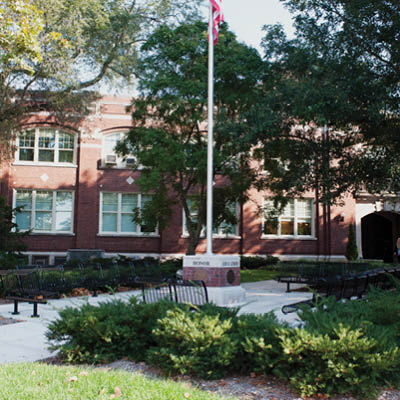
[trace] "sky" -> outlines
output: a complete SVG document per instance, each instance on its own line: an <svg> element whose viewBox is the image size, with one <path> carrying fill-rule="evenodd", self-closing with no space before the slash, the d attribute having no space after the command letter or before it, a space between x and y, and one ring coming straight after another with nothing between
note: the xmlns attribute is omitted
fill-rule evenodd
<svg viewBox="0 0 400 400"><path fill-rule="evenodd" d="M280 23L284 26L286 31L290 37L293 33L293 29L290 14L283 6L279 0L222 0L223 9L225 20L228 24L231 31L235 32L239 40L258 49L261 53L260 41L263 36L262 25Z"/></svg>
<svg viewBox="0 0 400 400"><path fill-rule="evenodd" d="M237 35L238 40L256 48L262 56L263 54L260 44L263 35L262 27L267 24L281 23L284 27L286 32L289 37L293 35L294 29L293 30L290 14L283 6L279 0L222 0L223 10L225 21L229 24L229 29ZM134 87L129 87L122 90L117 90L118 94L123 95L134 93L136 94ZM208 2L204 1L204 8L205 18L207 18L208 12L207 10ZM108 87L106 89L100 88L102 92L111 90Z"/></svg>

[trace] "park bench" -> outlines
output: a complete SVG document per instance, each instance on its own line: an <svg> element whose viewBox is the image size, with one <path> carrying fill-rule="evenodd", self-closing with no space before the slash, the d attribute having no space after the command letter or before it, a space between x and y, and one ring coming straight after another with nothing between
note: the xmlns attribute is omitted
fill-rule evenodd
<svg viewBox="0 0 400 400"><path fill-rule="evenodd" d="M5 280L8 273L8 270L0 270L0 294L3 294L5 289Z"/></svg>
<svg viewBox="0 0 400 400"><path fill-rule="evenodd" d="M121 282L120 268L118 264L110 262L112 263L102 264L100 266L101 274L101 278L99 282L99 288L103 290L105 289L110 291L110 294L113 294Z"/></svg>
<svg viewBox="0 0 400 400"><path fill-rule="evenodd" d="M38 304L45 304L49 298L59 297L63 293L68 293L79 287L93 291L93 296L97 296L97 291L111 288L111 292L120 285L142 288L142 291L149 289L144 295L144 301L153 302L158 299L167 297L172 301L183 302L187 300L193 304L201 304L205 301L198 295L199 289L191 286L188 282L172 283L168 282L162 275L158 260L151 259L139 259L120 265L113 263L92 263L69 265L48 266L44 267L35 265L19 266L14 270L0 271L0 289L7 299L14 302L14 314L18 314L18 303L23 302L32 303L34 308L32 316L38 317ZM205 287L202 292L207 295Z"/></svg>
<svg viewBox="0 0 400 400"><path fill-rule="evenodd" d="M5 291L5 298L14 302L14 309L12 313L14 316L19 314L18 306L20 302L27 302L33 305L33 312L32 317L39 317L38 312L38 304L47 304L47 298L55 296L56 292L47 290L41 286L40 277L41 273L41 268L38 266L24 266L8 272L6 276L4 291Z"/></svg>
<svg viewBox="0 0 400 400"><path fill-rule="evenodd" d="M133 262L129 261L131 262L126 262L122 264L118 265L118 279L119 285L127 287L137 287L138 283L136 282L137 276L135 271L135 267Z"/></svg>
<svg viewBox="0 0 400 400"><path fill-rule="evenodd" d="M285 264L287 263L281 263L279 273L278 282L286 283L287 287L286 292L290 293L290 284L300 284L311 285L317 282L321 277L321 271L318 265L312 265L304 264L300 263L295 265Z"/></svg>
<svg viewBox="0 0 400 400"><path fill-rule="evenodd" d="M319 263L297 263L297 264L281 262L279 271L278 282L286 283L287 287L286 292L290 292L290 285L296 283L311 286L321 279L326 279L331 280L340 275L340 276L353 275L367 271L368 264L364 263L327 263L323 262Z"/></svg>
<svg viewBox="0 0 400 400"><path fill-rule="evenodd" d="M359 299L365 297L371 287L380 288L386 290L392 289L394 286L393 281L390 274L384 270L373 270L369 271L363 272L357 274L347 275L343 276L339 275L333 279L320 278L316 284L312 287L314 291L312 299L285 305L282 308L282 312L286 314L300 310L303 306L315 307L316 303L323 298L333 297L338 301L342 300Z"/></svg>
<svg viewBox="0 0 400 400"><path fill-rule="evenodd" d="M85 278L83 270L83 264L80 263L76 265L63 265L63 279L61 285L63 285L62 293L66 293L70 292L76 288L84 288L84 280Z"/></svg>
<svg viewBox="0 0 400 400"><path fill-rule="evenodd" d="M178 280L174 282L173 287L174 292L175 302L180 303L185 303L194 306L202 306L209 302L207 288L204 281L198 280Z"/></svg>
<svg viewBox="0 0 400 400"><path fill-rule="evenodd" d="M313 291L313 295L311 299L282 306L282 313L285 314L298 311L305 306L313 308L322 298L333 297L337 300L340 300L346 298L351 298L357 291L355 284L357 282L355 278L348 276L346 277L339 276L329 279L321 278L311 287Z"/></svg>
<svg viewBox="0 0 400 400"><path fill-rule="evenodd" d="M60 296L60 294L64 292L65 287L64 268L62 265L55 265L53 266L48 266L40 267L39 272L39 285L41 290L48 296Z"/></svg>
<svg viewBox="0 0 400 400"><path fill-rule="evenodd" d="M141 285L142 294L142 298L144 303L151 304L161 300L165 300L174 301L173 290L172 286L170 282L143 282Z"/></svg>
<svg viewBox="0 0 400 400"><path fill-rule="evenodd" d="M103 272L100 263L89 263L85 265L83 264L81 265L82 279L82 285L81 287L89 290L93 292L93 297L98 297L98 290L104 285L104 281Z"/></svg>
<svg viewBox="0 0 400 400"><path fill-rule="evenodd" d="M136 277L135 278L135 282L141 286L143 285L151 285L155 283L161 283L166 281L162 274L160 265L159 260L147 258L139 259L133 261L134 269Z"/></svg>
<svg viewBox="0 0 400 400"><path fill-rule="evenodd" d="M151 286L142 285L142 294L143 302L148 303L153 303L157 301L166 299L177 303L186 304L196 307L200 307L208 303L208 292L204 281L179 280L171 281L165 282L156 282Z"/></svg>

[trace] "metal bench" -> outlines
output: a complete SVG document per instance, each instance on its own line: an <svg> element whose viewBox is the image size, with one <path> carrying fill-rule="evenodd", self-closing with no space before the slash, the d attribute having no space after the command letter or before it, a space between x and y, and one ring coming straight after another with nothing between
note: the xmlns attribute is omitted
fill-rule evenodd
<svg viewBox="0 0 400 400"><path fill-rule="evenodd" d="M150 285L156 283L161 283L167 281L162 275L159 260L150 258L144 258L142 259L138 259L133 262L136 277L135 278L135 282L140 285L146 284Z"/></svg>
<svg viewBox="0 0 400 400"><path fill-rule="evenodd" d="M314 288L315 292L314 293L312 299L291 304L285 305L282 308L282 312L286 314L300 310L304 306L314 307L319 300L326 297L333 297L338 301L342 300L361 299L366 295L371 287L375 287L387 290L393 288L393 283L389 273L388 273L383 270L374 270L351 275L338 276L333 279L320 278Z"/></svg>
<svg viewBox="0 0 400 400"><path fill-rule="evenodd" d="M5 299L14 301L14 309L12 313L14 315L19 315L18 306L19 302L27 302L33 305L33 312L32 317L39 317L38 312L38 304L47 304L46 296L51 294L41 289L40 284L40 267L36 266L25 266L8 272L5 282Z"/></svg>
<svg viewBox="0 0 400 400"><path fill-rule="evenodd" d="M287 265L282 263L280 270L280 274L278 278L278 282L286 283L287 287L286 292L290 293L290 284L300 284L311 285L316 283L321 276L321 271L320 266L313 265L299 264L287 268Z"/></svg>
<svg viewBox="0 0 400 400"><path fill-rule="evenodd" d="M207 288L204 281L196 280L198 281L188 280L178 280L174 282L173 286L175 301L178 303L183 303L188 304L194 306L202 306L209 302Z"/></svg>
<svg viewBox="0 0 400 400"><path fill-rule="evenodd" d="M280 274L277 280L280 282L288 284L286 292L290 292L290 284L296 283L297 284L302 284L310 286L314 285L319 279L326 279L331 280L340 275L343 277L367 272L368 264L366 263L328 263L323 262L319 263L301 263L292 265L285 263L281 263Z"/></svg>
<svg viewBox="0 0 400 400"><path fill-rule="evenodd" d="M14 303L14 308L13 312L10 313L13 315L19 315L20 313L18 309L18 306L19 302L28 302L29 304L33 304L33 313L30 317L37 318L41 316L38 313L38 304L47 304L47 300L42 299L37 299L27 298L15 296L7 296L6 299L8 300L12 300Z"/></svg>
<svg viewBox="0 0 400 400"><path fill-rule="evenodd" d="M203 281L199 281L177 280L178 281L158 282L154 282L153 284L147 283L142 285L142 298L145 303L153 303L157 301L166 299L177 303L186 304L197 307L203 306L204 304L208 303L208 294L206 286Z"/></svg>
<svg viewBox="0 0 400 400"><path fill-rule="evenodd" d="M172 286L170 282L155 282L153 283L147 282L141 284L143 302L149 304L154 303L161 300L165 300L174 301L173 290Z"/></svg>

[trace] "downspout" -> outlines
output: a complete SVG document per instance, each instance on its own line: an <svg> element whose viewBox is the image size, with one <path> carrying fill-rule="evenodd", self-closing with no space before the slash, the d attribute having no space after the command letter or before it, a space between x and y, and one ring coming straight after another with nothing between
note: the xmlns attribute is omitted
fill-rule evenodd
<svg viewBox="0 0 400 400"><path fill-rule="evenodd" d="M80 187L80 167L81 161L80 163L81 151L81 132L79 129L78 134L77 142L76 163L76 170L75 191L74 214L74 248L78 248L78 240L79 210Z"/></svg>
<svg viewBox="0 0 400 400"><path fill-rule="evenodd" d="M159 233L158 249L159 257L160 262L161 262L162 254L163 237L163 230L160 230Z"/></svg>
<svg viewBox="0 0 400 400"><path fill-rule="evenodd" d="M244 243L243 234L244 228L243 230L244 225L244 221L243 214L244 208L243 201L240 201L239 210L240 215L239 216L239 233L240 237L239 248L239 254L242 255L243 255L243 251Z"/></svg>
<svg viewBox="0 0 400 400"><path fill-rule="evenodd" d="M319 202L319 195L318 176L316 179L315 202L316 217L315 222L316 234L317 242L317 257L319 261L320 253L320 221Z"/></svg>
<svg viewBox="0 0 400 400"><path fill-rule="evenodd" d="M331 240L331 209L330 200L327 204L327 221L328 225L327 227L328 235L327 239L328 245L328 255L330 261L332 251L331 250L332 245ZM329 144L330 140L329 139L329 129L326 125L325 128L326 137L327 149L327 162L328 172L330 168L330 163Z"/></svg>

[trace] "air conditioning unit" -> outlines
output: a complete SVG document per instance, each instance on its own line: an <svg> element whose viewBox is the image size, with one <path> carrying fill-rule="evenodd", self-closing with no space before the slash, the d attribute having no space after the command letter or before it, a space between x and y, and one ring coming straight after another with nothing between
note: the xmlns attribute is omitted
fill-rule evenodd
<svg viewBox="0 0 400 400"><path fill-rule="evenodd" d="M136 160L134 159L136 158L128 158L125 160L126 166L132 166L134 165Z"/></svg>
<svg viewBox="0 0 400 400"><path fill-rule="evenodd" d="M105 164L108 165L116 165L117 163L117 156L112 154L109 154L105 156Z"/></svg>

